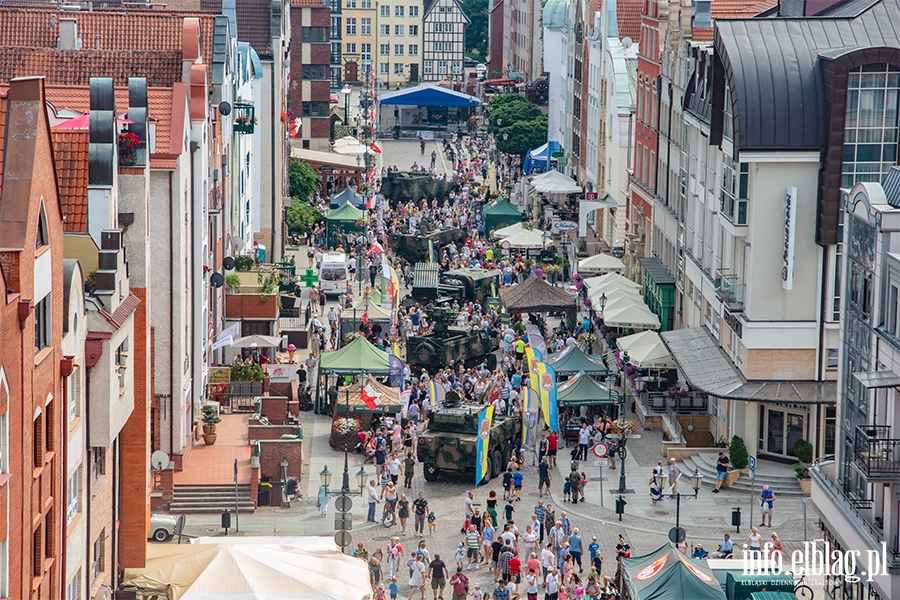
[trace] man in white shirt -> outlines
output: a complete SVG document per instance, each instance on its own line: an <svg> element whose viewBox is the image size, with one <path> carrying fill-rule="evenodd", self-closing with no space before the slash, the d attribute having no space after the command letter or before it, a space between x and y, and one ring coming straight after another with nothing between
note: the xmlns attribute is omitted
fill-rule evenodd
<svg viewBox="0 0 900 600"><path fill-rule="evenodd" d="M554 567L551 573L545 578L546 596L546 600L557 600L558 596L558 575L559 569Z"/></svg>
<svg viewBox="0 0 900 600"><path fill-rule="evenodd" d="M551 574L556 562L555 556L552 551L552 544L548 543L541 552L542 579Z"/></svg>
<svg viewBox="0 0 900 600"><path fill-rule="evenodd" d="M588 446L590 439L590 431L588 428L586 423L582 423L578 436L579 438L579 454L580 460L587 460L588 456Z"/></svg>
<svg viewBox="0 0 900 600"><path fill-rule="evenodd" d="M376 489L374 480L370 480L367 488L368 508L367 522L376 523L375 516L376 506L380 501L378 496L378 492Z"/></svg>
<svg viewBox="0 0 900 600"><path fill-rule="evenodd" d="M396 486L399 476L402 471L401 462L398 457L396 452L391 455L391 459L388 463L388 471L390 475L392 481Z"/></svg>
<svg viewBox="0 0 900 600"><path fill-rule="evenodd" d="M467 495L465 501L465 508L466 516L469 517L474 514L474 493L470 491Z"/></svg>

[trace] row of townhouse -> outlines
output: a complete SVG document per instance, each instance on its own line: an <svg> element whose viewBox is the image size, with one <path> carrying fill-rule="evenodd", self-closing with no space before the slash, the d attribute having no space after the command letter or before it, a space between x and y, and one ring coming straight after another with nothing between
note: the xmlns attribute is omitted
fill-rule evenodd
<svg viewBox="0 0 900 600"><path fill-rule="evenodd" d="M488 79L508 79L530 85L544 76L543 60L544 48L544 39L542 33L542 11L545 4L537 0L489 0L487 75Z"/></svg>
<svg viewBox="0 0 900 600"><path fill-rule="evenodd" d="M207 385L208 366L225 358L211 346L227 324L224 289L211 284L211 275L224 272L224 257L266 251L266 261L280 260L285 199L291 28L288 2L258 2L252 15L232 0L194 6L128 10L1 5L0 13L0 221L0 504L0 597L79 600L108 597L124 568L144 566L151 506L171 498L172 489L153 485L149 455L161 449L178 471L188 462Z"/></svg>
<svg viewBox="0 0 900 600"><path fill-rule="evenodd" d="M781 461L795 459L794 444L804 439L813 445L812 500L821 517L821 536L841 550L871 551L887 559L877 573L857 580L826 577L826 593L833 598L894 598L900 594L900 362L898 233L900 229L900 172L897 152L900 98L900 2L896 0L762 0L758 2L679 0L643 0L638 14L640 27L634 55L623 35L604 24L617 8L620 21L624 3L581 4L550 0L544 10L544 61L550 73L549 140L559 142L564 154L559 167L604 202L588 206L598 245L623 252L630 276L643 284L645 302L661 318L663 337L677 364L680 381L704 401L709 436L716 441L741 435L752 455ZM590 52L598 29L606 33L605 54ZM630 98L617 98L626 84Z"/></svg>

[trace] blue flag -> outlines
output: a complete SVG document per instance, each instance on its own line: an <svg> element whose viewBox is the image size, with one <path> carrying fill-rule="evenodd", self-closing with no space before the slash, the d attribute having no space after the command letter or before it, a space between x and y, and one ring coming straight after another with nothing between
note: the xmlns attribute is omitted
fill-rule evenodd
<svg viewBox="0 0 900 600"><path fill-rule="evenodd" d="M404 388L404 381L405 365L403 360L393 354L389 354L389 378L391 387Z"/></svg>

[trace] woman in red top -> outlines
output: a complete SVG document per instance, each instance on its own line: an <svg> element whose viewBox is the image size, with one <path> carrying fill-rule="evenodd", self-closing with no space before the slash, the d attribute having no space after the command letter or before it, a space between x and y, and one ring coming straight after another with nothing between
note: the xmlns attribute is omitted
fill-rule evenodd
<svg viewBox="0 0 900 600"><path fill-rule="evenodd" d="M540 561L538 559L536 553L532 553L528 559L526 567L527 571L532 571L532 570L536 573L540 573L541 571Z"/></svg>
<svg viewBox="0 0 900 600"><path fill-rule="evenodd" d="M521 562L516 553L510 560L510 578L517 586L521 581Z"/></svg>
<svg viewBox="0 0 900 600"><path fill-rule="evenodd" d="M548 445L547 450L548 462L552 468L556 466L556 458L558 447L558 436L555 432L551 432L547 439Z"/></svg>

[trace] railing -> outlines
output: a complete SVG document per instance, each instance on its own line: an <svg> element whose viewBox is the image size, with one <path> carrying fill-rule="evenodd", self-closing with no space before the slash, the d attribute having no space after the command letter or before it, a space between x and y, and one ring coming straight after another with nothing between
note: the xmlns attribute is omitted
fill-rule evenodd
<svg viewBox="0 0 900 600"><path fill-rule="evenodd" d="M661 414L666 412L666 404L664 394L660 392L650 392L644 391L639 396L641 404L643 405L646 411L650 413Z"/></svg>
<svg viewBox="0 0 900 600"><path fill-rule="evenodd" d="M676 440L683 440L683 429L672 406L671 407L667 401L665 404L665 414L667 418L670 429L671 439Z"/></svg>
<svg viewBox="0 0 900 600"><path fill-rule="evenodd" d="M716 270L716 279L719 283L716 289L716 295L726 306L730 312L742 311L744 303L744 294L745 284L741 283L737 275L719 270Z"/></svg>
<svg viewBox="0 0 900 600"><path fill-rule="evenodd" d="M891 439L891 426L868 424L857 427L855 432L854 449L854 457L855 465L867 479L895 479L900 480L900 439Z"/></svg>

